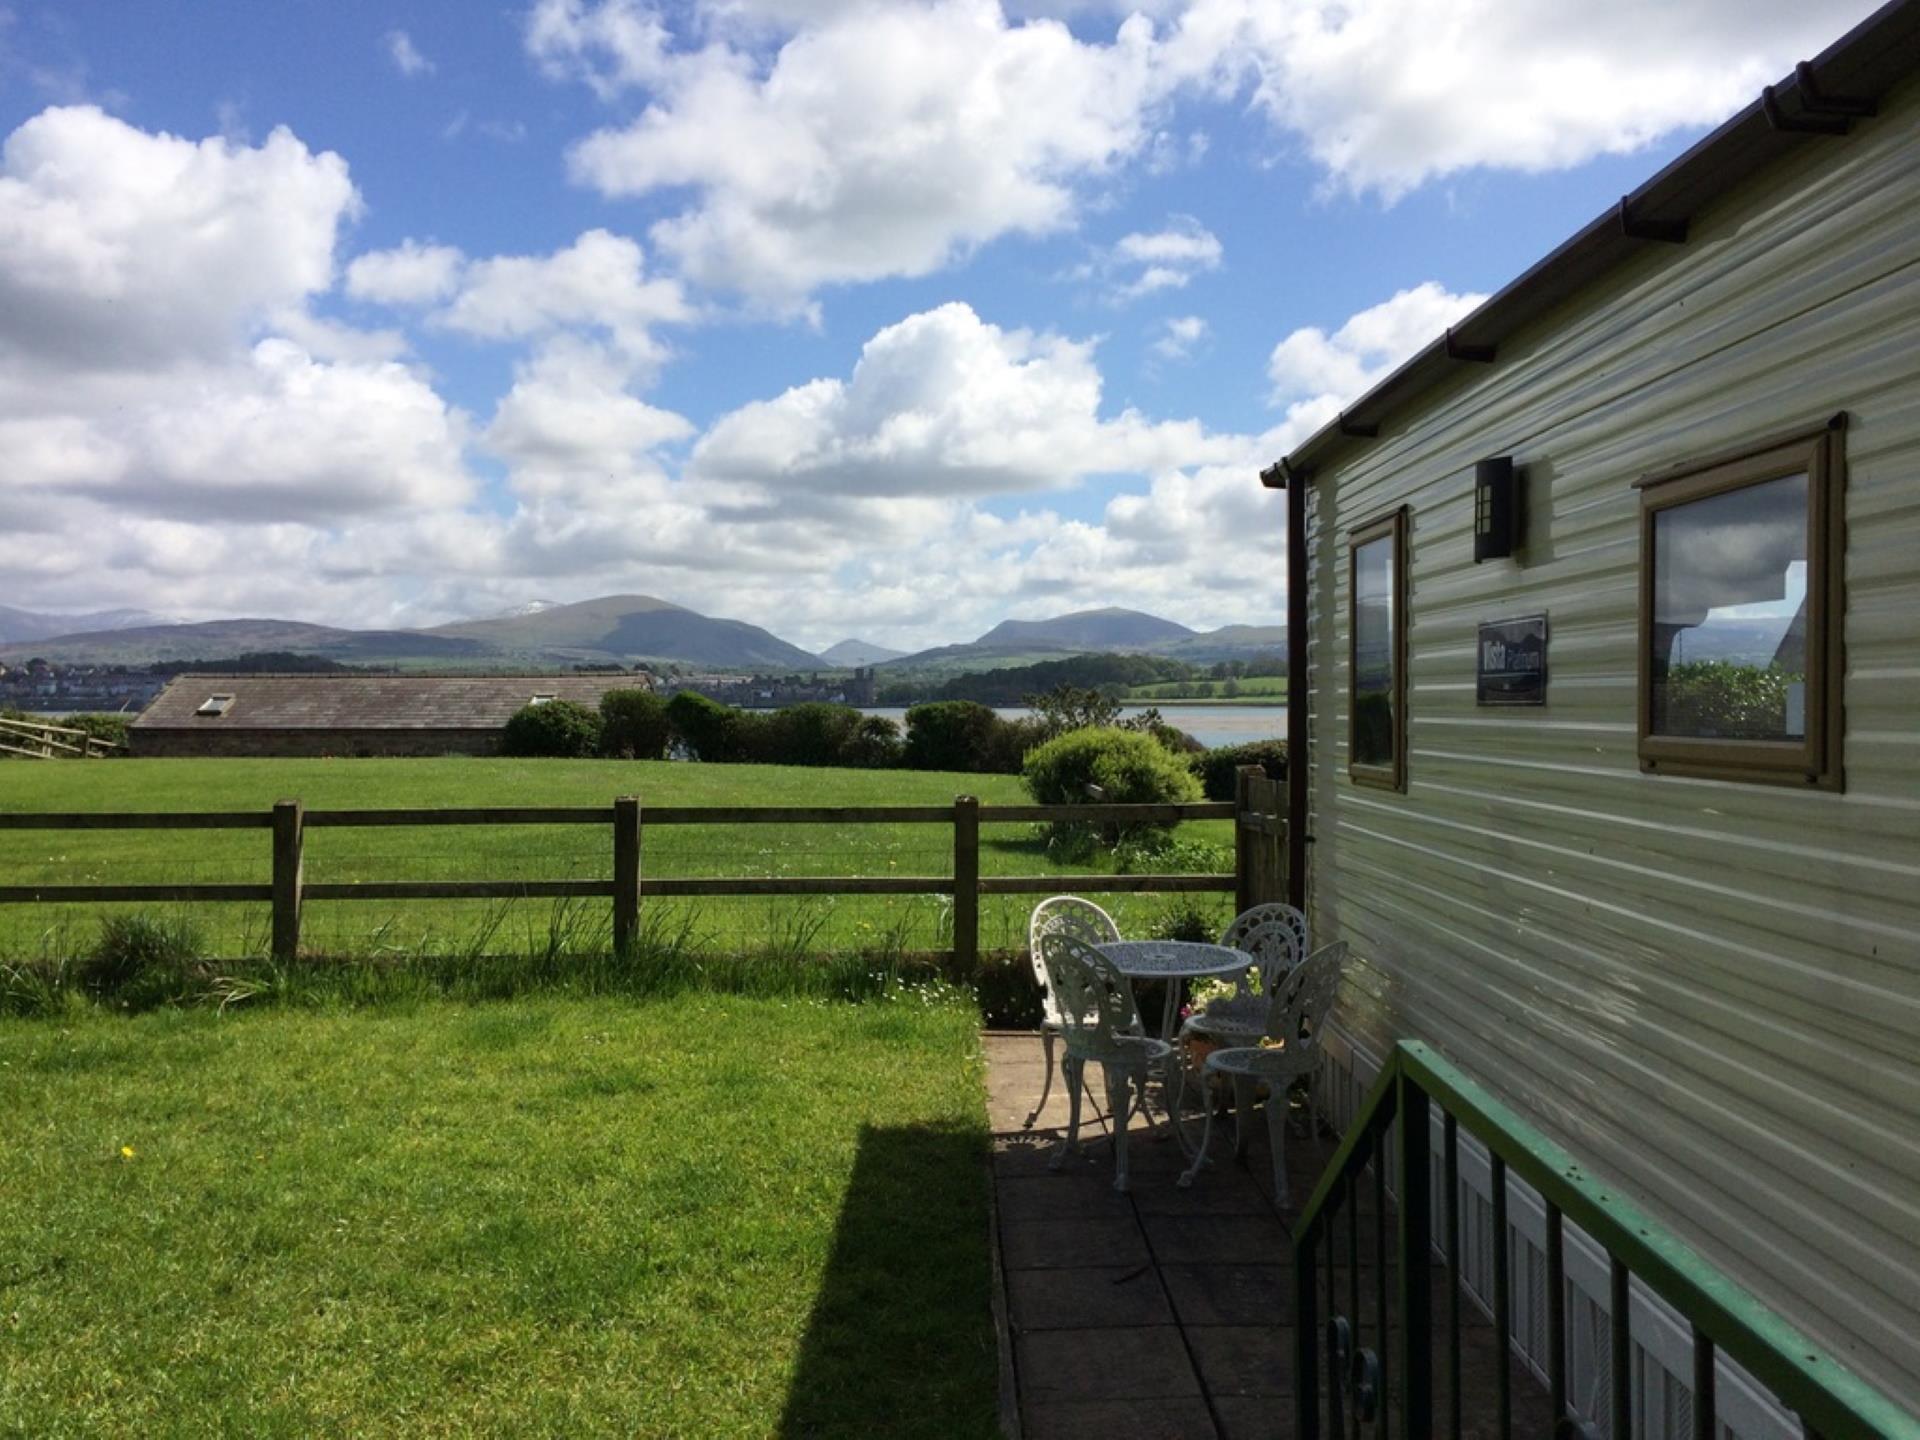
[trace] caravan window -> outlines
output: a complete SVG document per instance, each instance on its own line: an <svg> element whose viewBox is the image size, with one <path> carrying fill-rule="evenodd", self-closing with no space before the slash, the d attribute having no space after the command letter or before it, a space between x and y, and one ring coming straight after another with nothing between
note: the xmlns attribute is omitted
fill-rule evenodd
<svg viewBox="0 0 1920 1440"><path fill-rule="evenodd" d="M1695 465L1642 484L1640 758L1648 771L1801 784L1838 784L1838 515L1840 432L1830 429Z"/></svg>
<svg viewBox="0 0 1920 1440"><path fill-rule="evenodd" d="M1349 773L1353 782L1405 789L1405 646L1406 608L1405 545L1405 509L1356 530L1350 538L1349 613Z"/></svg>

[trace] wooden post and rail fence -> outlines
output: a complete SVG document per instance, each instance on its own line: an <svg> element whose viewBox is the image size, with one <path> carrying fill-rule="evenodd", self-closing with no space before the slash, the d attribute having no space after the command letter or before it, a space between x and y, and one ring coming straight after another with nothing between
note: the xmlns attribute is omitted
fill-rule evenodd
<svg viewBox="0 0 1920 1440"><path fill-rule="evenodd" d="M100 758L125 749L123 744L96 736L85 730L0 715L0 752L31 758L52 759L64 755L79 758Z"/></svg>
<svg viewBox="0 0 1920 1440"><path fill-rule="evenodd" d="M263 829L271 831L272 878L265 884L0 884L0 904L143 902L268 902L272 907L271 954L285 960L298 954L304 907L312 902L500 898L601 898L613 901L613 946L624 951L637 940L645 898L834 895L951 895L954 955L962 966L978 961L980 897L994 894L1232 892L1238 908L1284 897L1282 787L1251 766L1239 773L1235 801L1166 804L983 805L973 796L959 795L951 805L839 807L643 807L638 797L619 797L610 806L398 809L307 809L300 800L282 800L266 811L109 813L0 813L0 830L176 830ZM611 825L612 876L604 879L306 882L302 857L307 831L328 828L429 827L451 825ZM644 835L653 826L717 825L802 825L920 824L950 826L953 838L952 875L649 877L643 872ZM1065 874L982 876L978 838L982 824L1068 821L1162 824L1221 819L1235 820L1235 872L1228 874Z"/></svg>

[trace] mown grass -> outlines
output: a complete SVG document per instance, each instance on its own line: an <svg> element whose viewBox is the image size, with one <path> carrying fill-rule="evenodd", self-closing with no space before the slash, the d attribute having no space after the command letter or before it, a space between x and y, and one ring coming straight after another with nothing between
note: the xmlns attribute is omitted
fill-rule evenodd
<svg viewBox="0 0 1920 1440"><path fill-rule="evenodd" d="M668 1001L542 999L325 1011L80 1013L59 1022L0 1020L0 1433L19 1435L990 1435L995 1366L989 1317L980 1067L972 1010L928 991L899 991L866 1006L690 994Z"/></svg>
<svg viewBox="0 0 1920 1440"><path fill-rule="evenodd" d="M300 798L311 808L607 805L617 795L638 794L644 806L943 804L966 792L990 803L1026 803L1017 776L606 761L515 760L450 757L436 760L151 760L7 765L0 772L0 807L11 810L264 810L277 798ZM599 878L611 874L611 827L593 826L313 829L305 847L307 881ZM302 939L316 953L412 960L504 952L533 955L605 949L610 920L603 906L556 906L549 902L354 902L314 902L307 910ZM951 943L951 901L931 896L649 900L649 924L707 954L858 952L889 954L941 948ZM652 827L645 830L644 869L649 876L951 875L952 829L941 825ZM2 883L265 883L271 870L266 831L0 831ZM0 906L0 957L49 962L86 953L113 907ZM1057 863L1030 825L983 826L981 868L987 876L1112 870L1105 853ZM214 954L257 958L267 949L267 908L259 903L192 906L192 917ZM1226 898L1114 896L1111 905L1129 933L1147 933L1196 901L1223 922ZM1029 899L988 896L981 905L983 947L1005 950L1023 945ZM1214 848L1215 862L1227 869L1228 822L1182 826L1181 839Z"/></svg>

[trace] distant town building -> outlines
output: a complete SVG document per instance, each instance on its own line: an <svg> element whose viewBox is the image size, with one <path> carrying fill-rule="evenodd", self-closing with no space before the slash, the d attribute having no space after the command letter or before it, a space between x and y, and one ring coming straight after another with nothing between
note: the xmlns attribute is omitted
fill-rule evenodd
<svg viewBox="0 0 1920 1440"><path fill-rule="evenodd" d="M417 756L497 753L506 721L527 704L566 699L594 709L607 691L650 687L649 677L628 674L500 675L367 675L357 674L239 675L189 674L174 679L129 729L129 743L136 756Z"/></svg>
<svg viewBox="0 0 1920 1440"><path fill-rule="evenodd" d="M699 674L683 676L662 683L662 694L690 691L726 704L747 708L777 708L801 703L822 702L871 707L875 702L876 682L873 667L857 667L850 676L784 675Z"/></svg>

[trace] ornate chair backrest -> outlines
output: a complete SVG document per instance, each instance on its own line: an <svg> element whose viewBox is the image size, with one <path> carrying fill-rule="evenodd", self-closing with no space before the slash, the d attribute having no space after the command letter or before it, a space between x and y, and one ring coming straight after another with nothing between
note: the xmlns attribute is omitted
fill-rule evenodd
<svg viewBox="0 0 1920 1440"><path fill-rule="evenodd" d="M1246 951L1254 956L1264 992L1271 995L1276 985L1299 964L1308 951L1308 923L1305 915L1295 907L1282 903L1268 903L1254 906L1236 916L1226 927L1220 938L1221 945ZM1236 999L1252 995L1247 978L1243 975L1236 983Z"/></svg>
<svg viewBox="0 0 1920 1440"><path fill-rule="evenodd" d="M1062 1023L1061 1013L1042 955L1042 939L1046 934L1062 933L1071 935L1091 945L1121 939L1117 926L1109 914L1097 904L1074 896L1061 895L1048 898L1035 907L1030 922L1030 962L1042 995L1043 1012L1047 1021L1056 1024Z"/></svg>
<svg viewBox="0 0 1920 1440"><path fill-rule="evenodd" d="M1334 942L1313 952L1275 985L1269 995L1267 1034L1270 1039L1281 1041L1286 1049L1310 1055L1317 1049L1328 1015L1334 1005L1348 948L1347 942Z"/></svg>
<svg viewBox="0 0 1920 1440"><path fill-rule="evenodd" d="M1053 931L1041 936L1040 949L1070 1052L1098 1060L1118 1055L1123 1049L1120 1037L1137 1037L1145 1033L1128 980L1088 942L1069 932Z"/></svg>

